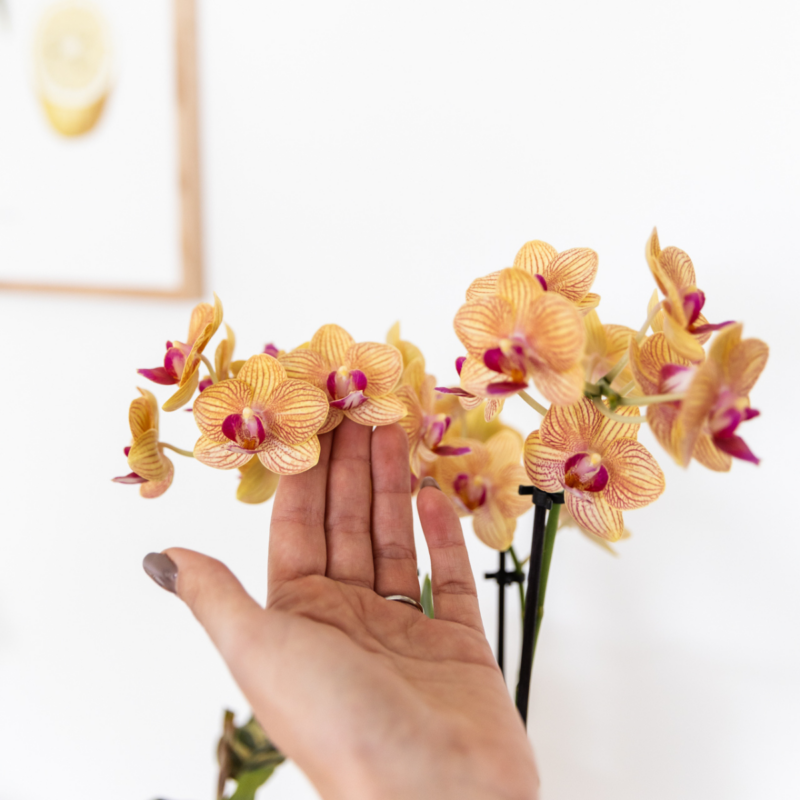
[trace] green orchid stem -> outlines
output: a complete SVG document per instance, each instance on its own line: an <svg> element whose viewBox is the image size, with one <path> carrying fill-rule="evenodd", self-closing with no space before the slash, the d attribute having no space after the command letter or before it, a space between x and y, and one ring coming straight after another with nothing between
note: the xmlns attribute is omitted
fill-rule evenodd
<svg viewBox="0 0 800 800"><path fill-rule="evenodd" d="M560 504L554 504L549 512L545 532L545 536L537 609L537 622L534 641L534 655L544 613L544 604L550 567L558 524L561 506Z"/></svg>
<svg viewBox="0 0 800 800"><path fill-rule="evenodd" d="M601 398L593 396L592 401L594 404L602 414L612 420L626 424L642 424L647 422L647 418L644 416L626 416L617 414L609 409Z"/></svg>
<svg viewBox="0 0 800 800"><path fill-rule="evenodd" d="M520 600L521 618L524 622L525 595L525 591L523 582L517 583ZM512 545L508 551L514 564L515 571L521 573L522 571L522 565Z"/></svg>
<svg viewBox="0 0 800 800"><path fill-rule="evenodd" d="M218 384L218 377L216 372L214 368L208 359L205 355L201 354L201 359L204 364L209 372L209 376L211 379L213 384Z"/></svg>
<svg viewBox="0 0 800 800"><path fill-rule="evenodd" d="M194 455L192 451L185 450L164 442L159 442L159 445L164 448L168 449L182 456L190 458L194 458Z"/></svg>
<svg viewBox="0 0 800 800"><path fill-rule="evenodd" d="M546 416L547 410L543 405L539 403L524 390L520 390L518 393L521 398L530 406L543 416Z"/></svg>
<svg viewBox="0 0 800 800"><path fill-rule="evenodd" d="M635 381L631 381L624 387L620 390L619 394L623 397L627 395L631 391L635 388L636 384Z"/></svg>
<svg viewBox="0 0 800 800"><path fill-rule="evenodd" d="M635 398L621 398L618 402L619 405L626 406L637 406L657 404L681 401L685 398L685 393L672 393L670 394L650 395L650 396Z"/></svg>

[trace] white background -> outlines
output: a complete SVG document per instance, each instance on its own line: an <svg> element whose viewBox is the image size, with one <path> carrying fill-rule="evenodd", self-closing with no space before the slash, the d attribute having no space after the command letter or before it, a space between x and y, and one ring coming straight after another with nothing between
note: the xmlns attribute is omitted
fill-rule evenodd
<svg viewBox="0 0 800 800"><path fill-rule="evenodd" d="M663 243L684 247L695 261L710 320L745 319L745 333L771 343L771 360L751 399L763 415L744 429L763 466L736 463L730 475L674 467L644 431L667 472L668 492L655 506L625 516L634 536L611 557L571 530L558 537L534 678L531 733L542 774L542 800L689 800L799 797L800 679L797 495L796 345L798 180L798 6L787 2L547 2L201 3L204 148L209 287L218 291L245 356L272 340L285 348L306 340L320 324L336 320L358 339L380 339L397 318L442 382L453 382L452 360L462 352L450 323L472 278L509 264L523 241L540 237L560 248L589 245L599 251L602 320L639 326L653 288L642 251L655 223ZM269 508L236 504L234 476L180 460L173 489L154 502L108 480L126 470L127 404L135 395L136 367L157 365L166 338L184 335L191 304L9 295L0 296L2 533L0 537L0 799L201 800L214 796L213 746L225 705L245 715L247 706L187 609L146 579L139 564L144 553L179 544L214 554L228 563L256 597L264 598ZM316 797L293 765L281 767L263 797ZM162 421L163 439L188 447L196 435L190 415L179 412ZM509 401L507 419L527 434L538 419L521 401ZM469 534L476 573L495 567L496 557ZM494 591L486 584L482 598L488 634L494 639ZM530 518L524 518L516 545L526 552Z"/></svg>

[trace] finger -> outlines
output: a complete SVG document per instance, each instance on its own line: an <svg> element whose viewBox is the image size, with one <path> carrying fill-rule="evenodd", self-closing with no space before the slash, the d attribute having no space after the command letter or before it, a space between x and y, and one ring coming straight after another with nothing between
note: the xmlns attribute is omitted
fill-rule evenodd
<svg viewBox="0 0 800 800"><path fill-rule="evenodd" d="M326 575L332 579L372 588L374 579L370 526L371 484L370 461L370 444L372 429L345 418L334 432L330 458L325 525L327 546L327 562Z"/></svg>
<svg viewBox="0 0 800 800"><path fill-rule="evenodd" d="M163 552L177 568L176 594L183 600L206 631L238 681L242 677L236 674L237 665L241 665L243 651L264 635L265 629L271 623L268 615L245 590L237 579L224 564L203 554L180 548L171 548ZM148 573L159 582L149 569Z"/></svg>
<svg viewBox="0 0 800 800"><path fill-rule="evenodd" d="M460 522L451 502L438 487L432 479L424 479L432 481L420 490L417 501L420 520L430 553L432 573L432 591L436 618L460 623L483 632L474 577L472 572Z"/></svg>
<svg viewBox="0 0 800 800"><path fill-rule="evenodd" d="M371 450L373 494L372 503L372 544L376 593L383 596L401 594L420 600L420 593L413 530L413 517L411 499L411 478L410 474L407 436L398 424L376 428L372 435Z"/></svg>
<svg viewBox="0 0 800 800"><path fill-rule="evenodd" d="M320 435L320 456L318 464L308 471L295 475L281 476L274 503L270 527L268 566L268 585L270 593L284 582L309 575L324 575L326 566L325 516L327 483L332 434Z"/></svg>

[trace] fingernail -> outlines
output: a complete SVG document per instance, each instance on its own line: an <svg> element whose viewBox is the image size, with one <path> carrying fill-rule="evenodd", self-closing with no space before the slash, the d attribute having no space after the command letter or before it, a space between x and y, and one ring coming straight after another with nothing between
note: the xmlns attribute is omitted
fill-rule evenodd
<svg viewBox="0 0 800 800"><path fill-rule="evenodd" d="M169 592L176 593L176 585L178 569L174 562L167 556L161 553L150 553L143 559L143 567L148 576L157 584Z"/></svg>
<svg viewBox="0 0 800 800"><path fill-rule="evenodd" d="M421 481L420 489L428 487L432 487L441 490L441 488L436 480L432 476L427 476Z"/></svg>

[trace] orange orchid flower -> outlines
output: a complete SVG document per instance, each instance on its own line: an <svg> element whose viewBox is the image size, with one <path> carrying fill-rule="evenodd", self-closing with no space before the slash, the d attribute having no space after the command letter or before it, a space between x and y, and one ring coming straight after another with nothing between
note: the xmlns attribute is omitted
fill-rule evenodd
<svg viewBox="0 0 800 800"><path fill-rule="evenodd" d="M545 398L559 405L575 403L583 395L584 375L582 363L585 335L582 319L574 306L558 294L545 291L539 281L521 269L510 268L499 272L496 283L496 294L469 301L458 310L454 322L455 331L469 354L460 371L462 389L472 395L483 398L498 398L507 397L528 386L531 379Z"/></svg>
<svg viewBox="0 0 800 800"><path fill-rule="evenodd" d="M657 231L654 227L646 248L647 262L659 288L665 297L662 303L662 309L653 326L654 330L662 329L670 345L677 353L694 362L701 361L705 356L702 346L714 331L730 325L730 321L710 325L701 312L706 300L705 295L697 286L694 266L688 254L675 247L668 247L661 251Z"/></svg>
<svg viewBox="0 0 800 800"><path fill-rule="evenodd" d="M140 496L148 499L160 496L170 487L174 476L174 465L163 453L163 448L159 442L159 413L158 404L153 394L146 390L138 388L142 396L132 401L129 410L129 424L132 436L132 444L124 449L130 467L133 471L127 475L114 478L112 481L123 484L140 484Z"/></svg>
<svg viewBox="0 0 800 800"><path fill-rule="evenodd" d="M337 325L330 324L322 327L315 333L307 347L298 348L278 358L289 377L307 382L325 392L329 402L328 416L319 433L324 433L336 428L345 416L360 424L372 426L388 425L400 420L406 412L404 403L392 393L403 372L403 360L400 351L394 346L372 342L356 343L349 333Z"/></svg>
<svg viewBox="0 0 800 800"><path fill-rule="evenodd" d="M189 402L198 386L201 357L205 348L221 324L223 315L222 305L218 297L214 295L214 306L207 303L200 303L193 309L186 343L167 341L163 366L152 369L139 369L138 373L156 383L164 385L178 385L178 390L163 404L162 409L166 411L174 411Z"/></svg>
<svg viewBox="0 0 800 800"><path fill-rule="evenodd" d="M679 462L686 466L693 455L697 459L698 443L706 441L714 448L724 470L730 469L732 457L758 464L759 460L736 432L740 424L759 415L750 405L749 394L765 366L768 358L768 345L757 339L741 339L743 325L739 323L728 327L717 335L711 344L707 360L699 366L682 402L676 425Z"/></svg>
<svg viewBox="0 0 800 800"><path fill-rule="evenodd" d="M195 401L193 411L195 420L202 433L194 448L194 457L202 463L220 469L240 468L256 456L267 469L278 474L295 474L313 467L319 459L320 447L317 433L327 416L328 402L323 392L303 381L289 379L284 369L276 359L265 354L258 354L247 360L234 379L224 380L206 389Z"/></svg>
<svg viewBox="0 0 800 800"><path fill-rule="evenodd" d="M417 357L404 370L401 386L396 390L396 395L405 404L406 414L399 422L407 434L409 445L409 456L412 474L419 476L421 472L421 464L423 460L429 462L440 456L449 456L462 455L470 451L465 447L454 447L445 443L444 440L452 421L450 416L436 407L440 404L436 396L434 376L425 373L423 358Z"/></svg>
<svg viewBox="0 0 800 800"><path fill-rule="evenodd" d="M595 383L608 373L628 352L629 343L636 335L636 331L626 326L611 324L602 324L596 310L590 309L584 318L586 341L584 357L585 378L591 383ZM620 393L634 379L630 368L627 364L612 382L611 387Z"/></svg>
<svg viewBox="0 0 800 800"><path fill-rule="evenodd" d="M544 417L540 429L531 433L526 441L524 453L527 474L536 487L549 492L564 491L567 508L577 523L588 531L609 541L619 541L624 529L622 511L646 506L658 498L665 488L664 475L654 458L637 440L638 425L615 421L603 415L589 399L584 399L571 406L552 406ZM633 406L625 406L622 413L634 415L639 411Z"/></svg>
<svg viewBox="0 0 800 800"><path fill-rule="evenodd" d="M513 263L513 268L520 269L538 280L544 290L559 294L580 309L586 311L597 306L600 300L599 296L589 292L597 273L598 265L598 257L596 252L588 248L575 248L558 253L554 247L542 241L534 240L526 243L518 252ZM473 281L467 292L467 300L472 300L491 295L496 293L496 286L500 273L499 271Z"/></svg>
<svg viewBox="0 0 800 800"><path fill-rule="evenodd" d="M434 470L441 489L451 498L459 516L472 515L474 530L479 539L491 548L501 551L507 550L512 543L518 517L530 509L530 499L518 495L518 486L526 481L525 471L519 462L522 452L522 436L507 428L491 437L484 443L471 439L454 439L452 445L470 448L469 454L436 460Z"/></svg>

